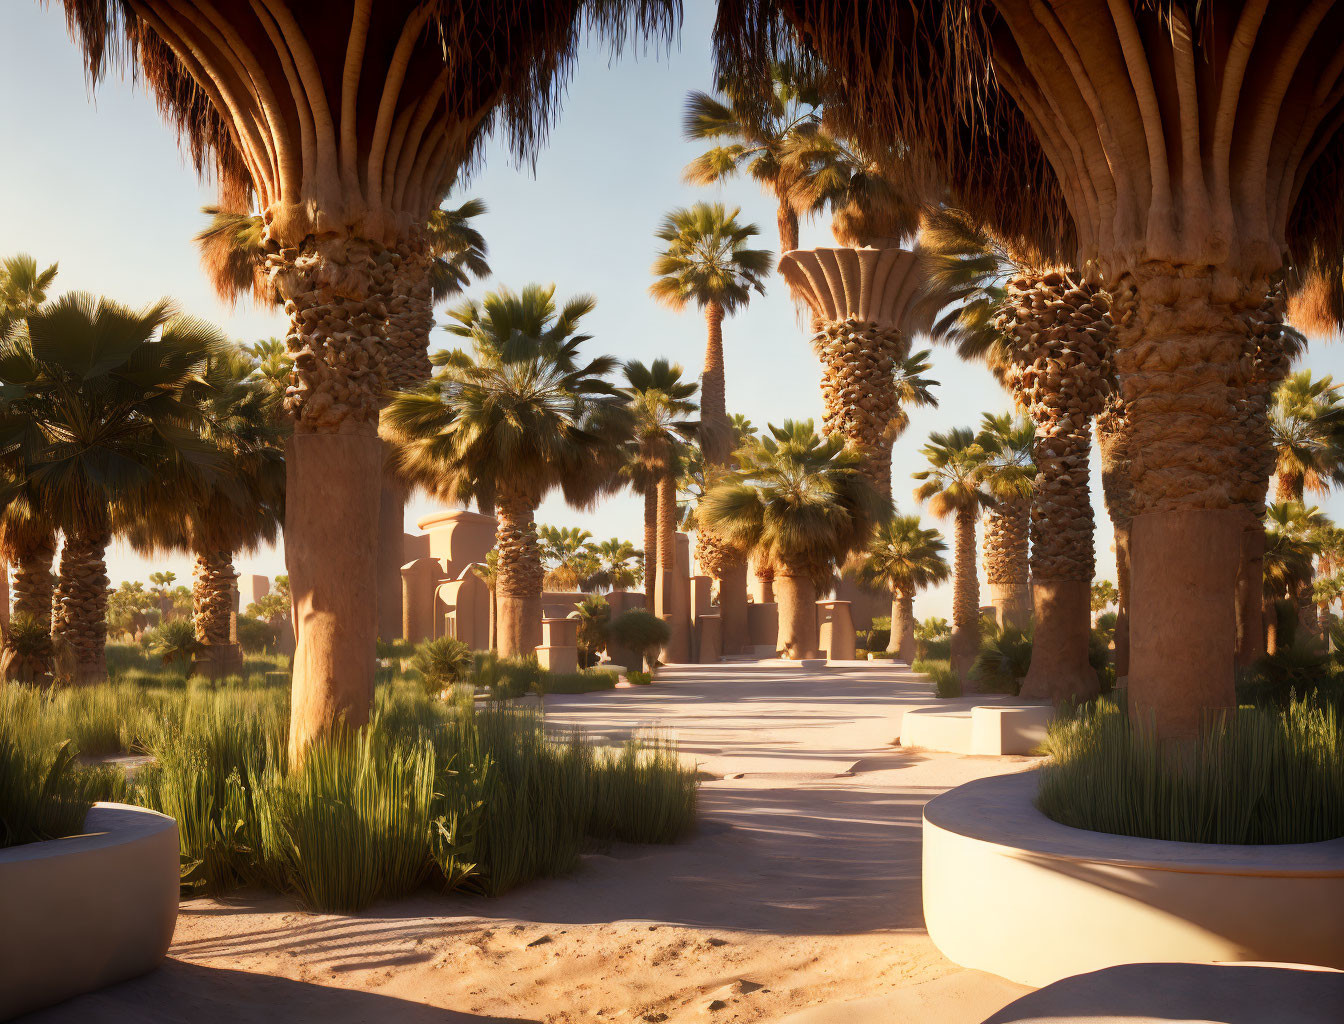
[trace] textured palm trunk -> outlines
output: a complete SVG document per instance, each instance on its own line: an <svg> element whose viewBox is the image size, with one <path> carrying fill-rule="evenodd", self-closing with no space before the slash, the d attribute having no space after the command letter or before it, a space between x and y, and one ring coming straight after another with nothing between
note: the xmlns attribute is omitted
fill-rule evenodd
<svg viewBox="0 0 1344 1024"><path fill-rule="evenodd" d="M805 574L795 575L790 572L790 567L777 567L774 583L778 615L778 630L777 649L780 657L789 660L799 660L817 656L818 634L817 609L817 589L811 577Z"/></svg>
<svg viewBox="0 0 1344 1024"><path fill-rule="evenodd" d="M906 663L912 663L915 658L915 623L913 611L913 595L898 591L893 594L890 635L887 650Z"/></svg>
<svg viewBox="0 0 1344 1024"><path fill-rule="evenodd" d="M107 630L106 617L108 586L105 557L111 534L105 529L75 530L66 533L61 552L59 574L53 597L52 629L54 638L69 653L72 681L79 684L98 682L107 677L105 651Z"/></svg>
<svg viewBox="0 0 1344 1024"><path fill-rule="evenodd" d="M1265 292L1218 268L1171 265L1153 261L1121 277L1115 290L1117 374L1128 405L1133 462L1134 518L1132 522L1131 635L1128 695L1131 720L1153 726L1161 739L1182 741L1196 738L1210 716L1235 708L1236 589L1246 512L1236 506L1243 465L1236 410L1245 390L1236 383L1245 372L1248 326L1264 303Z"/></svg>
<svg viewBox="0 0 1344 1024"><path fill-rule="evenodd" d="M289 744L292 762L298 764L310 742L339 727L360 727L368 721L373 697L378 613L377 606L379 513L383 452L376 430L384 383L382 362L387 312L384 297L390 294L395 269L385 248L367 240L346 236L310 241L296 254L291 250L267 258L291 322L286 342L294 358L294 383L286 394L286 406L295 423L286 451L286 563L290 579L296 635Z"/></svg>
<svg viewBox="0 0 1344 1024"><path fill-rule="evenodd" d="M722 332L724 309L717 303L706 304L704 312L707 335L701 386L701 403L702 447L707 468L726 465L730 454L730 425L726 411L725 377Z"/></svg>
<svg viewBox="0 0 1344 1024"><path fill-rule="evenodd" d="M777 192L777 229L780 242L780 255L799 248L799 220L786 189L785 191Z"/></svg>
<svg viewBox="0 0 1344 1024"><path fill-rule="evenodd" d="M1025 629L1031 618L1029 540L1031 499L1025 495L1002 498L985 516L982 548L986 579L999 623Z"/></svg>
<svg viewBox="0 0 1344 1024"><path fill-rule="evenodd" d="M541 597L543 589L544 572L534 519L535 509L531 501L519 496L500 494L496 506L496 546L499 553L497 583L497 649L501 656L514 657L532 654L541 641Z"/></svg>
<svg viewBox="0 0 1344 1024"><path fill-rule="evenodd" d="M756 581L756 599L758 603L769 603L774 601L773 584L775 572L773 564L764 558L756 558L751 561L751 570Z"/></svg>
<svg viewBox="0 0 1344 1024"><path fill-rule="evenodd" d="M11 579L12 615L30 617L50 629L55 581L52 568L56 550L54 534L44 534L28 538L28 543L14 552L14 561ZM21 655L14 649L6 632L5 646L0 658L0 680L16 680L31 681L46 676L51 670L50 655Z"/></svg>
<svg viewBox="0 0 1344 1024"><path fill-rule="evenodd" d="M1101 467L1103 498L1114 529L1117 578L1117 613L1114 637L1114 662L1117 679L1124 679L1129 673L1129 539L1133 508L1131 465L1124 401L1118 394L1111 396L1096 420L1096 431Z"/></svg>
<svg viewBox="0 0 1344 1024"><path fill-rule="evenodd" d="M894 382L894 368L908 351L908 339L898 329L851 317L842 320L818 322L812 344L822 363L823 430L825 434L839 433L864 454L864 472L883 495L891 497L891 423L898 411L899 404Z"/></svg>
<svg viewBox="0 0 1344 1024"><path fill-rule="evenodd" d="M690 638L686 610L682 608L678 593L678 577L676 561L676 535L677 513L675 477L668 473L659 478L657 489L657 518L658 522L656 603L654 613L668 623L671 633L662 655L664 663L684 664L690 662Z"/></svg>
<svg viewBox="0 0 1344 1024"><path fill-rule="evenodd" d="M193 622L197 641L204 646L195 660L212 679L242 670L241 650L236 642L236 620L234 602L238 574L233 566L231 553L226 551L197 552L193 570Z"/></svg>
<svg viewBox="0 0 1344 1024"><path fill-rule="evenodd" d="M644 585L645 607L650 612L654 610L657 577L658 507L658 493L656 485L645 490L644 497ZM707 571L701 563L701 572Z"/></svg>
<svg viewBox="0 0 1344 1024"><path fill-rule="evenodd" d="M1095 695L1099 689L1097 675L1087 659L1090 630L1090 584L1094 574L1093 519L1088 485L1091 418L1101 412L1114 376L1107 347L1111 325L1107 302L1092 286L1075 280L1065 271L1053 271L1042 274L1022 274L1008 282L1006 302L998 318L999 328L1015 340L1011 385L1037 425L1034 459L1037 468L1031 512L1031 569L1035 617L1032 664L1022 684L1021 695L1060 702Z"/></svg>
<svg viewBox="0 0 1344 1024"><path fill-rule="evenodd" d="M951 641L951 669L965 682L978 653L980 637L979 630L979 589L976 554L976 513L968 508L956 512L954 530L954 581L953 626Z"/></svg>

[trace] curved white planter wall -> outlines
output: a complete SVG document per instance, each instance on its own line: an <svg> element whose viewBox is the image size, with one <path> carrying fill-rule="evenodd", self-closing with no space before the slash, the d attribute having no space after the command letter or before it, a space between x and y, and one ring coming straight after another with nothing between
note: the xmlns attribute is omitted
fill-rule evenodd
<svg viewBox="0 0 1344 1024"><path fill-rule="evenodd" d="M179 880L179 847L177 825L173 818L146 809L117 803L99 803L87 814L83 835L0 850L0 1020L63 1000L144 973L159 965L171 942L178 910Z"/></svg>
<svg viewBox="0 0 1344 1024"><path fill-rule="evenodd" d="M1115 965L1140 962L1276 961L1344 968L1344 839L1312 844L1272 846L1223 846L1138 839L1070 828L1049 819L1035 808L1036 776L1034 771L978 780L938 796L925 806L923 829L923 903L928 932L941 951L956 963L1037 987L1071 976Z"/></svg>

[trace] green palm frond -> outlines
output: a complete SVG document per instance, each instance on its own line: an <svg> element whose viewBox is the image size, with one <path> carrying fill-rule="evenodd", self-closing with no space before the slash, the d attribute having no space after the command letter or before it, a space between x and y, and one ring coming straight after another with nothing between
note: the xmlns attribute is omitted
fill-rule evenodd
<svg viewBox="0 0 1344 1024"><path fill-rule="evenodd" d="M654 261L652 268L655 280L648 290L653 298L675 310L682 310L689 302L701 307L716 303L728 314L748 304L752 293L765 294L764 281L773 268L774 257L770 250L750 248L747 242L759 232L755 225L738 223L739 208L728 211L722 204L698 203L690 207L677 209L667 215L655 233L667 245Z"/></svg>

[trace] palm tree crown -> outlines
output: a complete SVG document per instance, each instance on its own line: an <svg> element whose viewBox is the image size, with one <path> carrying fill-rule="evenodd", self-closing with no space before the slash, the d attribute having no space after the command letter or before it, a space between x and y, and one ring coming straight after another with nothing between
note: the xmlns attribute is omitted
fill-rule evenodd
<svg viewBox="0 0 1344 1024"><path fill-rule="evenodd" d="M922 527L918 516L901 516L897 515L877 527L859 566L857 578L862 585L875 588L881 586L895 593L912 595L920 589L946 581L951 570L944 556L946 545L939 530Z"/></svg>
<svg viewBox="0 0 1344 1024"><path fill-rule="evenodd" d="M923 482L915 490L916 500L927 502L930 512L940 519L959 512L975 513L994 504L994 498L983 486L987 453L970 428L956 428L945 433L931 432L928 442L921 451L929 464L929 469L916 472L912 477Z"/></svg>
<svg viewBox="0 0 1344 1024"><path fill-rule="evenodd" d="M727 315L746 305L752 293L765 294L764 281L772 268L773 254L770 250L750 248L747 242L760 232L755 225L738 223L739 207L729 211L720 203L711 204L700 202L690 207L677 209L667 215L655 233L667 245L651 267L656 280L650 287L650 295L678 312L691 302L700 307L717 306Z"/></svg>
<svg viewBox="0 0 1344 1024"><path fill-rule="evenodd" d="M1344 407L1339 394L1339 387L1329 375L1315 379L1308 369L1287 376L1276 392L1270 414L1270 433L1276 461L1277 493L1280 500L1301 499L1306 491L1322 495L1334 484L1344 482Z"/></svg>
<svg viewBox="0 0 1344 1024"><path fill-rule="evenodd" d="M982 416L981 429L976 439L985 454L983 479L987 489L994 498L1001 500L1017 497L1029 497L1032 492L1032 482L1036 473L1033 457L1035 426L1032 421L1023 417L1014 418L1010 413L993 414L987 413Z"/></svg>
<svg viewBox="0 0 1344 1024"><path fill-rule="evenodd" d="M697 521L739 547L812 580L819 587L831 582L837 564L865 542L890 507L862 472L862 455L844 442L841 436L819 437L811 420L770 425L766 436L747 442L737 453L739 473L711 488L700 504Z"/></svg>

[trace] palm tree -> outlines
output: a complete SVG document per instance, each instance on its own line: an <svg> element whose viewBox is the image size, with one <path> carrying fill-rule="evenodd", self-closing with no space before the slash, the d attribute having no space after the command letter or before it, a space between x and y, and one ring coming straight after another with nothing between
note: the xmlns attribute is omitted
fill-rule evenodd
<svg viewBox="0 0 1344 1024"><path fill-rule="evenodd" d="M210 357L206 373L215 386L200 396L201 435L217 456L217 464L206 474L180 459L164 472L168 485L154 503L153 516L135 515L123 529L134 548L147 554L168 550L186 551L194 557L192 609L199 655L213 678L242 670L241 651L235 639L233 618L237 573L232 562L237 554L275 540L283 518L284 492L283 432L277 420L274 393L267 382L252 375L252 362L243 351L221 344L218 352Z"/></svg>
<svg viewBox="0 0 1344 1024"><path fill-rule="evenodd" d="M58 264L54 263L43 269L39 269L35 258L28 254L17 254L0 261L0 337L6 332L13 321L35 310L45 302L47 293L58 273Z"/></svg>
<svg viewBox="0 0 1344 1024"><path fill-rule="evenodd" d="M875 525L889 514L890 504L861 471L862 456L839 436L819 437L811 419L768 426L768 435L744 445L739 451L740 476L714 485L696 510L699 522L739 548L765 557L775 568L774 585L779 614L778 650L785 659L812 657L818 642L816 610L817 591L832 584L837 567L850 553L866 545Z"/></svg>
<svg viewBox="0 0 1344 1024"><path fill-rule="evenodd" d="M595 545L594 552L600 566L592 581L598 588L616 591L630 590L641 583L643 571L641 563L645 553L634 546L631 542L614 537Z"/></svg>
<svg viewBox="0 0 1344 1024"><path fill-rule="evenodd" d="M986 510L983 549L986 579L1001 625L1026 626L1031 614L1029 547L1030 512L1035 466L1031 460L1036 430L1030 420L1007 413L997 414L985 413L982 418L978 442L985 452L984 482L995 503Z"/></svg>
<svg viewBox="0 0 1344 1024"><path fill-rule="evenodd" d="M25 477L20 467L17 473L7 473L6 490L10 496L0 513L0 556L5 564L14 566L10 587L13 600L11 625L22 619L37 626L29 632L35 637L41 629L48 637L48 642L33 646L21 653L16 645L18 638L7 628L5 632L3 653L0 657L0 681L15 678L14 668L25 680L45 675L50 669L50 632L53 588L55 584L52 566L56 553L56 528L31 487L22 486Z"/></svg>
<svg viewBox="0 0 1344 1024"><path fill-rule="evenodd" d="M548 565L544 581L545 588L571 591L581 589L598 568L591 543L592 535L589 531L576 527L565 528L542 524L536 529L543 562Z"/></svg>
<svg viewBox="0 0 1344 1024"><path fill-rule="evenodd" d="M1266 529L1263 562L1263 596L1267 654L1275 654L1279 646L1275 603L1285 598L1295 598L1312 577L1312 560L1319 551L1319 534L1327 522L1318 508L1305 506L1300 501L1290 500L1273 503L1267 507L1265 519Z"/></svg>
<svg viewBox="0 0 1344 1024"><path fill-rule="evenodd" d="M731 450L731 431L726 410L722 331L723 318L748 304L753 291L761 295L774 258L769 250L749 248L748 241L759 232L754 225L737 223L738 209L727 211L722 204L700 203L668 213L655 235L667 244L651 267L656 279L649 289L655 299L678 311L691 302L703 309L707 328L707 346L701 382L701 446L710 472L728 464ZM702 556L717 555L702 562L702 570L718 580L723 651L737 651L747 642L745 563L728 548L701 545Z"/></svg>
<svg viewBox="0 0 1344 1024"><path fill-rule="evenodd" d="M166 300L137 311L86 294L71 293L30 314L5 342L0 359L0 378L15 394L4 405L0 421L39 507L64 534L58 583L53 600L52 630L57 640L72 650L75 679L86 682L105 676L107 578L105 556L115 519L151 511L163 497L165 470L174 462L208 473L218 467L210 445L196 433L201 427L201 397L210 390L209 361L223 342L215 328L192 318L178 315Z"/></svg>
<svg viewBox="0 0 1344 1024"><path fill-rule="evenodd" d="M995 500L983 485L987 455L970 428L955 428L945 433L931 433L922 453L928 461L929 469L916 472L913 477L921 482L914 493L917 500L928 505L929 511L939 519L955 518L953 582L954 592L951 668L965 681L979 649L979 593L975 546L976 523L982 510L993 506Z"/></svg>
<svg viewBox="0 0 1344 1024"><path fill-rule="evenodd" d="M698 422L687 418L696 413L696 383L682 379L683 367L660 358L648 366L635 360L624 365L626 385L623 389L633 426L626 473L643 491L645 502L645 582L646 606L657 615L683 617L683 612L675 608L675 536L677 515L676 482L684 463L686 450L697 432ZM689 660L688 623L674 622L669 660Z"/></svg>
<svg viewBox="0 0 1344 1024"><path fill-rule="evenodd" d="M795 194L804 166L787 156L792 141L802 131L820 127L820 100L815 90L791 64L778 63L771 68L771 98L763 105L731 78L720 78L717 89L722 99L696 90L688 96L683 115L683 138L689 141L718 140L728 143L706 151L685 167L683 178L688 182L702 185L717 184L740 173L748 174L776 199L780 252L799 248L799 206L810 209L818 204L807 204Z"/></svg>
<svg viewBox="0 0 1344 1024"><path fill-rule="evenodd" d="M487 490L494 498L499 571L497 586L498 649L505 657L530 653L540 642L540 604L544 573L533 515L544 496L558 487L572 506L584 506L615 485L630 425L623 397L605 377L619 364L608 356L580 363L577 350L586 336L574 334L582 313L552 330L526 330L522 298L503 290L487 297L486 307L512 307L506 318L483 317L472 331L472 357L449 360L432 382L422 389L397 395L386 410L387 430L399 474L447 501L465 501ZM512 324L509 335L496 336L490 325Z"/></svg>
<svg viewBox="0 0 1344 1024"><path fill-rule="evenodd" d="M865 586L885 586L892 594L891 628L887 650L908 663L915 661L915 623L913 615L913 600L920 589L946 581L951 572L943 555L946 546L938 530L922 528L918 516L895 516L878 527L867 548L857 574L858 581Z"/></svg>
<svg viewBox="0 0 1344 1024"><path fill-rule="evenodd" d="M1344 483L1344 404L1339 393L1340 385L1335 383L1330 375L1314 379L1310 370L1302 370L1288 376L1275 392L1269 419L1271 442L1275 456L1276 498L1279 502L1302 501L1306 492L1323 495L1335 484Z"/></svg>

